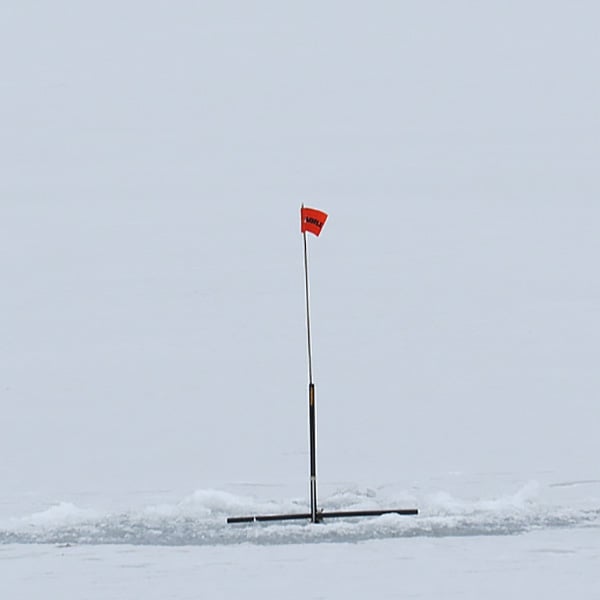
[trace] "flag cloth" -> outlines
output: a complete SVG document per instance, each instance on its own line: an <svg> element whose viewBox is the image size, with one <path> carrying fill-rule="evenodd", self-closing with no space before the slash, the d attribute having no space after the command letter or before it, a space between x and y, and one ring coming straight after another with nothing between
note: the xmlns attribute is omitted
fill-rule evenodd
<svg viewBox="0 0 600 600"><path fill-rule="evenodd" d="M318 237L328 217L327 214L319 210L302 206L301 209L301 232L303 233L308 231Z"/></svg>

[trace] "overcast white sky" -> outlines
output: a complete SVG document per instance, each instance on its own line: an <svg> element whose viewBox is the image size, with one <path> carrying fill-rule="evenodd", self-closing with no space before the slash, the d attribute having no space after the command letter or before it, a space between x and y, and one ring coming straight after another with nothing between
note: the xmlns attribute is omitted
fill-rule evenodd
<svg viewBox="0 0 600 600"><path fill-rule="evenodd" d="M109 0L99 4L60 0L50 3L21 0L0 5L0 404L2 411L0 478L6 490L195 488L242 480L305 482L307 469L306 372L299 207L302 202L330 212L322 237L310 240L320 476L326 481L399 481L450 471L523 471L528 475L554 469L587 477L597 475L598 435L599 254L600 48L597 32L600 10L596 2L142 2Z"/></svg>

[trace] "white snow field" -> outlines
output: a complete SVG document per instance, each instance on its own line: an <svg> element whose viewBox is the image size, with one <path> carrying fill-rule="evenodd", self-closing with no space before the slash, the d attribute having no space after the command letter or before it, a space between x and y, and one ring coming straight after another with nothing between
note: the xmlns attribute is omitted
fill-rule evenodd
<svg viewBox="0 0 600 600"><path fill-rule="evenodd" d="M343 1L109 0L102 2L6 0L0 8L0 600L241 598L344 599L383 598L526 598L597 600L600 596L600 373L598 367L600 331L600 177L600 51L598 2ZM302 203L327 211L329 218L320 238L309 238L320 507L327 509L420 508L419 516L228 526L225 517L308 510L308 430L305 316L299 208Z"/></svg>
<svg viewBox="0 0 600 600"><path fill-rule="evenodd" d="M76 598L226 598L247 597L326 598L367 596L382 598L453 598L562 597L597 598L600 593L598 566L600 559L600 481L582 482L562 482L543 486L531 482L509 496L485 500L461 500L446 493L422 493L400 494L382 490L343 489L325 499L327 507L373 508L418 501L423 513L417 517L385 516L367 519L332 520L322 524L226 525L225 517L240 511L250 514L302 510L300 499L278 504L215 490L198 491L174 504L163 503L130 510L84 508L65 502L31 515L3 520L0 529L0 562L3 585L13 598L71 597ZM469 483L455 476L467 490Z"/></svg>
<svg viewBox="0 0 600 600"><path fill-rule="evenodd" d="M362 596L381 598L486 598L493 599L543 597L597 598L600 593L598 578L598 529L579 532L538 531L518 540L512 537L492 538L488 537L429 539L366 541L361 545L342 543L313 546L237 546L196 547L116 546L59 548L41 545L0 547L1 559L9 565L3 578L13 598L38 598L59 597L119 600L133 598L165 599L261 597L310 598L358 598Z"/></svg>

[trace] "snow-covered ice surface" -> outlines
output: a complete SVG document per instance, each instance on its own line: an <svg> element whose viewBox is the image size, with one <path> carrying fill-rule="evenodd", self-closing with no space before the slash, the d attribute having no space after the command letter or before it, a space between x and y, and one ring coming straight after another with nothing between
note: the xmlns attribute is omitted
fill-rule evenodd
<svg viewBox="0 0 600 600"><path fill-rule="evenodd" d="M226 523L227 516L278 514L307 512L305 498L284 502L272 500L260 501L255 498L214 490L200 490L174 504L165 503L145 506L127 510L103 510L62 502L30 515L5 519L0 530L0 543L46 544L118 544L175 546L188 545L211 546L249 543L257 545L279 545L305 543L348 542L393 538L499 536L520 534L544 529L587 528L600 526L600 481L557 483L542 494L537 483L532 482L506 496L466 500L454 497L446 492L393 494L374 490L343 489L325 498L320 507L326 510L396 508L420 507L419 517L392 515L368 518L331 519L318 528L302 521L248 525ZM585 501L572 494L555 493L562 487L586 487L590 493Z"/></svg>
<svg viewBox="0 0 600 600"><path fill-rule="evenodd" d="M396 494L377 490L341 489L324 502L331 508L369 508L418 502L422 511L419 517L384 516L376 518L332 521L318 525L302 524L226 525L226 515L302 510L301 502L259 501L254 497L213 490L198 491L174 504L165 503L127 511L103 511L62 502L32 515L3 519L0 531L0 580L12 598L45 598L49 597L126 599L276 597L299 599L380 597L385 598L468 598L561 597L597 598L600 593L598 566L600 562L600 481L564 481L543 487L533 481L509 496L465 501L445 493Z"/></svg>
<svg viewBox="0 0 600 600"><path fill-rule="evenodd" d="M10 598L73 598L125 600L138 597L149 600L210 598L223 599L269 597L295 600L334 598L410 598L431 600L445 598L504 600L508 598L554 598L575 597L593 600L600 595L598 529L578 530L541 530L522 537L492 537L395 540L368 541L360 545L346 543L323 545L204 547L75 546L66 548L53 546L0 546L3 573L2 582L11 592Z"/></svg>
<svg viewBox="0 0 600 600"><path fill-rule="evenodd" d="M90 497L80 505L62 501L32 514L2 518L0 525L0 580L13 598L63 597L76 598L232 598L242 597L331 598L455 598L560 597L597 598L600 591L598 568L600 561L600 481L529 482L503 496L461 498L445 492L414 488L404 492L393 491L394 486L375 489L341 488L325 497L322 506L333 509L420 506L419 517L384 516L366 519L333 520L315 526L308 523L226 525L227 515L306 511L303 498L286 501L262 499L261 486L244 486L255 493L243 495L217 490L200 490L175 502L166 501L168 492L145 493L130 510L94 507ZM448 489L456 485L466 496L486 487L510 487L512 478L496 474L493 484L482 476L466 478L454 473L446 481ZM31 496L14 500L19 505L41 503ZM270 493L285 494L284 489L270 489Z"/></svg>
<svg viewBox="0 0 600 600"><path fill-rule="evenodd" d="M600 253L600 88L597 2L344 1L110 0L99 2L14 0L0 5L0 599L189 598L599 598L600 283L597 264ZM420 516L236 526L225 524L227 515L307 511L308 482L305 318L299 204L325 209L331 215L320 239L309 238L315 379L317 394L319 498L324 509L419 507Z"/></svg>

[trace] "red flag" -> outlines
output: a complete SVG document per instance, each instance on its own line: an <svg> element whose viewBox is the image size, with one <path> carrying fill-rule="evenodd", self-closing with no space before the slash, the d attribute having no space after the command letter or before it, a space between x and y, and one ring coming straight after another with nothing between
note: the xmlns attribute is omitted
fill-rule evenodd
<svg viewBox="0 0 600 600"><path fill-rule="evenodd" d="M301 211L301 232L303 233L307 231L313 234L318 237L328 217L327 214L319 210L302 206Z"/></svg>

